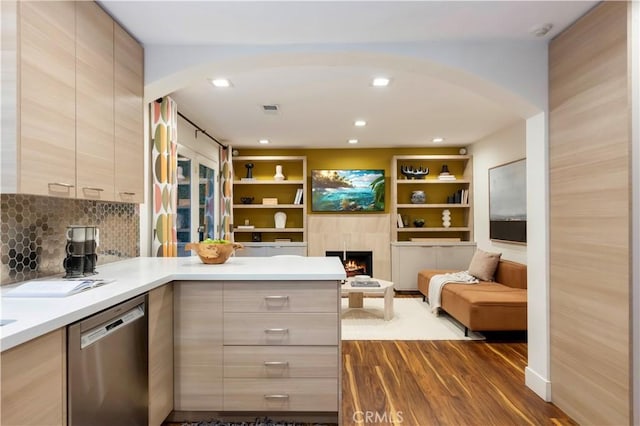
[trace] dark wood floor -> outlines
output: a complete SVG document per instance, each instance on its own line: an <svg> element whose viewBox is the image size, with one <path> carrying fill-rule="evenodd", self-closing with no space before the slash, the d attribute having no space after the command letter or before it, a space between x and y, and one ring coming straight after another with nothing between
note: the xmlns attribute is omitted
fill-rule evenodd
<svg viewBox="0 0 640 426"><path fill-rule="evenodd" d="M467 341L343 341L343 392L342 409L344 425L378 425L401 424L405 426L448 425L575 425L573 421L554 405L546 403L524 385L524 371L527 361L526 343Z"/></svg>
<svg viewBox="0 0 640 426"><path fill-rule="evenodd" d="M524 384L524 370L527 364L527 345L525 335L496 333L488 336L487 341L342 341L343 368L342 389L342 426L397 425L407 426L458 425L478 426L495 425L577 425L553 404L546 403ZM396 297L412 297L409 295L396 295Z"/></svg>

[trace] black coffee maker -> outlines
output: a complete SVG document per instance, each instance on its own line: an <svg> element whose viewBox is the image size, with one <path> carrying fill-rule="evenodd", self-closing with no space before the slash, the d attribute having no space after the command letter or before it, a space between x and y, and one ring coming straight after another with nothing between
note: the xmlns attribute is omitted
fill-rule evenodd
<svg viewBox="0 0 640 426"><path fill-rule="evenodd" d="M65 248L66 252L66 256L63 263L66 273L65 278L78 278L96 274L97 256L96 252L99 240L99 232L98 228L94 226L76 225L71 225L67 227L66 235L67 239Z"/></svg>

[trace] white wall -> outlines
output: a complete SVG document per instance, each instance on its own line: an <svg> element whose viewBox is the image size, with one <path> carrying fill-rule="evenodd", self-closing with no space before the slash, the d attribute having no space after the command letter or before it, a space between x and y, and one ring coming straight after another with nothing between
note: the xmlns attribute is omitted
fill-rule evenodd
<svg viewBox="0 0 640 426"><path fill-rule="evenodd" d="M191 150L198 154L218 163L219 153L219 145L200 131L196 137L195 128L180 116L178 116L178 144ZM196 123L200 127L206 129L206 123Z"/></svg>
<svg viewBox="0 0 640 426"><path fill-rule="evenodd" d="M522 263L527 264L527 246L522 244L514 244L495 241L491 241L489 237L489 205L488 170L493 167L526 157L526 137L525 120L523 119L514 124L476 142L468 147L468 151L473 157L473 192L474 214L474 233L478 248L487 251L502 253L502 258Z"/></svg>
<svg viewBox="0 0 640 426"><path fill-rule="evenodd" d="M528 364L525 370L525 384L546 401L551 401L550 364L549 309L549 262L548 223L548 113L541 113L536 116L529 118L526 123L527 151L527 255L528 341Z"/></svg>

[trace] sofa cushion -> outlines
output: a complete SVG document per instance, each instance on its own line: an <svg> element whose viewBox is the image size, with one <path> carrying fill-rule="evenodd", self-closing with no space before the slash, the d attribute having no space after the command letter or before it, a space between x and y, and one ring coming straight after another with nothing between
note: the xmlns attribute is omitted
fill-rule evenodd
<svg viewBox="0 0 640 426"><path fill-rule="evenodd" d="M448 313L470 329L482 331L499 330L527 330L527 289L512 288L495 283L482 282L472 286L452 283L444 286L442 294L442 308Z"/></svg>
<svg viewBox="0 0 640 426"><path fill-rule="evenodd" d="M496 253L486 252L480 249L477 249L470 263L468 270L469 273L482 281L493 281L495 272L501 257L501 253Z"/></svg>

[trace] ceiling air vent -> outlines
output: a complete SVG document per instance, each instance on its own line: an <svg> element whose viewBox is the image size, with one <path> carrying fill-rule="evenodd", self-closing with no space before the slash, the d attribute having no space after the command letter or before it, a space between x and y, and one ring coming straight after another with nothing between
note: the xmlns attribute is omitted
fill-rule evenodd
<svg viewBox="0 0 640 426"><path fill-rule="evenodd" d="M278 114L279 110L279 106L276 104L271 104L267 105L262 105L263 112L267 114Z"/></svg>

